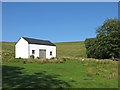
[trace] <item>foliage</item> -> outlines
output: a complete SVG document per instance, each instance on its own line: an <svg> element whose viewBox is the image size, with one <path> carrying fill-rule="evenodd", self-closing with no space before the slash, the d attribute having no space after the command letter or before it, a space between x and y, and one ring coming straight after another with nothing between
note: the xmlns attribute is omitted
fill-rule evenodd
<svg viewBox="0 0 120 90"><path fill-rule="evenodd" d="M120 58L120 29L119 31L120 25L120 21L116 19L109 19L105 21L103 25L99 27L96 31L97 33L97 37L94 39L86 39L85 44L86 44L87 54L88 57L99 58Z"/></svg>
<svg viewBox="0 0 120 90"><path fill-rule="evenodd" d="M115 58L113 57L118 58L120 58L120 28L119 30L120 26L120 21L116 19L109 19L107 20L106 20L102 26L97 29L97 41L99 45L99 48L97 49L102 49L101 53L102 53L101 57L103 58L107 58L105 57L110 58Z"/></svg>
<svg viewBox="0 0 120 90"><path fill-rule="evenodd" d="M95 48L93 48L95 43L96 43L96 39L94 38L88 38L90 39L86 39L85 42L85 46L87 50L86 53L88 58L95 58L95 54L94 51L95 53Z"/></svg>
<svg viewBox="0 0 120 90"><path fill-rule="evenodd" d="M35 58L34 55L30 55L30 58L33 59Z"/></svg>

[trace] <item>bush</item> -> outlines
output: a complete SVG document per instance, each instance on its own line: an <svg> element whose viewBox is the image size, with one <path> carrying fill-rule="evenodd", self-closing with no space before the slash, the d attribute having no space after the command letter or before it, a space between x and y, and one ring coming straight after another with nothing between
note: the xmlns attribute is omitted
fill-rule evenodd
<svg viewBox="0 0 120 90"><path fill-rule="evenodd" d="M30 55L30 58L33 59L35 58L34 55Z"/></svg>
<svg viewBox="0 0 120 90"><path fill-rule="evenodd" d="M38 59L37 62L39 64L43 64L48 62L49 61L44 58L40 58L42 59Z"/></svg>
<svg viewBox="0 0 120 90"><path fill-rule="evenodd" d="M37 60L38 65L39 64L43 64L44 63L43 60L39 60L41 59Z"/></svg>
<svg viewBox="0 0 120 90"><path fill-rule="evenodd" d="M35 63L36 61L37 60L31 58L26 60L26 61L30 63Z"/></svg>
<svg viewBox="0 0 120 90"><path fill-rule="evenodd" d="M86 39L85 42L85 46L87 50L86 53L88 58L95 58L95 54L94 51L95 53L95 48L94 43L95 45L96 39L94 38L88 38L90 39Z"/></svg>
<svg viewBox="0 0 120 90"><path fill-rule="evenodd" d="M92 77L93 75L93 71L91 67L90 66L87 70L87 75L88 77Z"/></svg>
<svg viewBox="0 0 120 90"><path fill-rule="evenodd" d="M59 63L59 60L55 59L54 62L55 63Z"/></svg>
<svg viewBox="0 0 120 90"><path fill-rule="evenodd" d="M54 60L49 60L49 63L54 63Z"/></svg>
<svg viewBox="0 0 120 90"><path fill-rule="evenodd" d="M23 64L26 64L26 60L23 60Z"/></svg>
<svg viewBox="0 0 120 90"><path fill-rule="evenodd" d="M49 59L56 59L56 57L52 57Z"/></svg>
<svg viewBox="0 0 120 90"><path fill-rule="evenodd" d="M63 62L64 61L68 60L66 58L62 58Z"/></svg>
<svg viewBox="0 0 120 90"><path fill-rule="evenodd" d="M62 60L60 60L60 63L64 63L64 61Z"/></svg>
<svg viewBox="0 0 120 90"><path fill-rule="evenodd" d="M40 59L40 57L36 57L36 59Z"/></svg>

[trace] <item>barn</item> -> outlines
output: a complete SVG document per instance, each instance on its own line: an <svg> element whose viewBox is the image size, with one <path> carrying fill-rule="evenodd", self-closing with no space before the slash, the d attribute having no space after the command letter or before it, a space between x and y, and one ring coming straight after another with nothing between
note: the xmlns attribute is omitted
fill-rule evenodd
<svg viewBox="0 0 120 90"><path fill-rule="evenodd" d="M47 40L42 40L30 38L25 37L21 37L18 41L15 46L15 57L18 58L30 58L31 56L31 55L35 57L33 58L37 58L37 57L41 58L45 58L49 59L53 57L56 57L56 45L51 42Z"/></svg>

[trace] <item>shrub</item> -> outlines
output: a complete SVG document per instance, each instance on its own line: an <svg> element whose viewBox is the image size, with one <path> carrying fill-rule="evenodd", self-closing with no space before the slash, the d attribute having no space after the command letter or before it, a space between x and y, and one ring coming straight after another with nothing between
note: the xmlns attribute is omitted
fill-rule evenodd
<svg viewBox="0 0 120 90"><path fill-rule="evenodd" d="M40 57L36 57L36 59L40 59Z"/></svg>
<svg viewBox="0 0 120 90"><path fill-rule="evenodd" d="M64 61L62 60L60 60L60 63L64 63Z"/></svg>
<svg viewBox="0 0 120 90"><path fill-rule="evenodd" d="M92 77L93 75L93 70L90 66L87 70L87 75L88 77Z"/></svg>
<svg viewBox="0 0 120 90"><path fill-rule="evenodd" d="M30 58L33 59L34 59L34 55L30 55Z"/></svg>
<svg viewBox="0 0 120 90"><path fill-rule="evenodd" d="M55 60L54 63L59 63L59 61L57 60Z"/></svg>
<svg viewBox="0 0 120 90"><path fill-rule="evenodd" d="M41 59L36 60L38 64L48 63L47 62L49 61L44 58L39 58Z"/></svg>
<svg viewBox="0 0 120 90"><path fill-rule="evenodd" d="M27 60L26 61L30 63L35 63L36 61L36 60L31 58Z"/></svg>
<svg viewBox="0 0 120 90"><path fill-rule="evenodd" d="M60 60L56 59L55 58L54 63L59 63L59 61Z"/></svg>
<svg viewBox="0 0 120 90"><path fill-rule="evenodd" d="M43 64L44 63L43 60L40 59L36 62L39 64Z"/></svg>
<svg viewBox="0 0 120 90"><path fill-rule="evenodd" d="M68 60L66 58L62 58L63 62L64 61Z"/></svg>
<svg viewBox="0 0 120 90"><path fill-rule="evenodd" d="M100 75L100 72L96 72L96 75Z"/></svg>
<svg viewBox="0 0 120 90"><path fill-rule="evenodd" d="M20 56L19 59L22 59Z"/></svg>
<svg viewBox="0 0 120 90"><path fill-rule="evenodd" d="M49 60L49 63L54 63L54 60Z"/></svg>
<svg viewBox="0 0 120 90"><path fill-rule="evenodd" d="M23 60L23 64L26 64L26 60Z"/></svg>
<svg viewBox="0 0 120 90"><path fill-rule="evenodd" d="M94 45L96 40L95 38L88 38L90 39L86 39L85 42L85 46L87 50L86 53L88 58L95 58L95 53L94 55L95 49Z"/></svg>
<svg viewBox="0 0 120 90"><path fill-rule="evenodd" d="M50 59L57 59L55 57L51 57Z"/></svg>

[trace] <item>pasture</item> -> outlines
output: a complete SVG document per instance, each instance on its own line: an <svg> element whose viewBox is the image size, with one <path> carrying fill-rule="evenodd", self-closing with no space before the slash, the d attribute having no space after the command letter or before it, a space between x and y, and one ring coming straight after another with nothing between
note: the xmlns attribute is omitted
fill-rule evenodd
<svg viewBox="0 0 120 90"><path fill-rule="evenodd" d="M107 60L100 60L85 58L86 56L85 51L84 42L70 42L68 43L57 43L57 55L60 60L64 61L63 63L55 62L45 62L41 64L41 63L36 62L36 60L27 60L25 64L22 62L25 60L21 59L14 59L14 47L15 43L3 43L3 48L4 54L2 67L3 69L2 74L3 72L3 88L10 88L8 89L17 88L118 88L118 63L117 61ZM84 60L82 59L83 57L84 59ZM80 48L79 46L80 44Z"/></svg>
<svg viewBox="0 0 120 90"><path fill-rule="evenodd" d="M3 87L8 88L21 88L19 87L28 88L71 88L69 87L76 88L116 88L118 85L117 62L115 61L86 61L72 60L68 60L63 63L46 63L42 64L34 63L29 63L23 64L23 62L19 60L20 61L16 60L17 61L12 61L8 63L8 62L3 64Z"/></svg>

